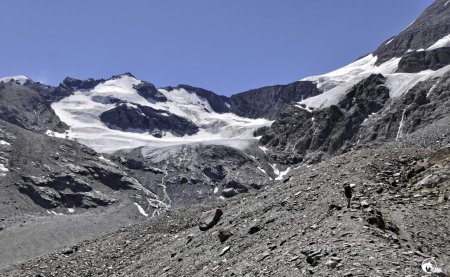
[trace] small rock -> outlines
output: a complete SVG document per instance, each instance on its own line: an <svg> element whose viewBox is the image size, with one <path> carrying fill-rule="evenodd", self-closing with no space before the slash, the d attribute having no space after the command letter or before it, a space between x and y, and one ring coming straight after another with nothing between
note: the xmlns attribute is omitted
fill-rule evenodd
<svg viewBox="0 0 450 277"><path fill-rule="evenodd" d="M330 259L331 260L328 260L325 264L328 268L333 269L338 265L338 262Z"/></svg>
<svg viewBox="0 0 450 277"><path fill-rule="evenodd" d="M64 248L61 253L65 255L69 255L73 253L75 251L71 248Z"/></svg>
<svg viewBox="0 0 450 277"><path fill-rule="evenodd" d="M254 225L252 226L251 226L248 232L249 234L253 234L256 233L261 230L261 227L258 225Z"/></svg>
<svg viewBox="0 0 450 277"><path fill-rule="evenodd" d="M193 234L189 234L186 238L186 244L187 244L192 241L192 240L194 236Z"/></svg>
<svg viewBox="0 0 450 277"><path fill-rule="evenodd" d="M223 243L234 234L227 228L220 230L218 234L219 240L220 240L222 244Z"/></svg>
<svg viewBox="0 0 450 277"><path fill-rule="evenodd" d="M227 197L225 198L230 198L235 196L239 194L239 193L236 189L232 188L227 188L223 190L222 191L222 196Z"/></svg>
<svg viewBox="0 0 450 277"><path fill-rule="evenodd" d="M225 246L227 247L223 248L219 255L219 256L223 256L225 254L229 251L231 247L229 246Z"/></svg>
<svg viewBox="0 0 450 277"><path fill-rule="evenodd" d="M264 252L260 254L256 257L256 261L260 262L261 261L268 257L269 255L270 257L270 253L268 252Z"/></svg>

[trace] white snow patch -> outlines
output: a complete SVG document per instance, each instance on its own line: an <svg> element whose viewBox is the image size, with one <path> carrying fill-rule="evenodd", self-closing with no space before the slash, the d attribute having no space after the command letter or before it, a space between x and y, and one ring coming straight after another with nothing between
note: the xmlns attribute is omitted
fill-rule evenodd
<svg viewBox="0 0 450 277"><path fill-rule="evenodd" d="M436 71L431 70L427 70L417 73L402 73L388 74L386 75L387 79L386 84L390 91L390 97L395 98L399 97L403 95L410 89L420 82L430 79L434 78L441 77L450 70L450 65L440 69Z"/></svg>
<svg viewBox="0 0 450 277"><path fill-rule="evenodd" d="M319 108L325 108L338 103L354 85L373 74L382 73L387 79L385 84L389 89L391 98L400 97L419 82L427 80L431 78L440 77L450 70L449 66L440 69L436 71L428 70L417 73L396 73L400 58L394 58L378 66L375 65L377 58L371 54L349 65L335 71L319 76L315 76L303 79L306 80L317 82L317 87L325 92L317 96L309 98L298 103L298 105L304 104L308 107Z"/></svg>
<svg viewBox="0 0 450 277"><path fill-rule="evenodd" d="M60 133L49 130L47 130L46 133L46 135L53 137L55 137L65 139L68 137L68 132L64 133Z"/></svg>
<svg viewBox="0 0 450 277"><path fill-rule="evenodd" d="M258 171L259 170L265 174L267 175L267 172L262 168L258 166L257 169L258 167Z"/></svg>
<svg viewBox="0 0 450 277"><path fill-rule="evenodd" d="M318 108L324 108L338 103L354 85L366 78L372 74L380 73L384 75L394 73L397 69L400 58L394 58L378 66L376 65L377 57L371 54L369 55L341 68L323 75L310 77L303 79L305 81L311 81L316 82L318 88L324 92L317 96L309 98L298 103L299 105L304 104L308 107L317 109Z"/></svg>
<svg viewBox="0 0 450 277"><path fill-rule="evenodd" d="M428 51L431 50L446 47L450 47L450 34L444 37L439 40L434 44L427 49Z"/></svg>
<svg viewBox="0 0 450 277"><path fill-rule="evenodd" d="M0 163L0 176L2 177L6 176L6 172L9 172L9 169L4 166L5 165Z"/></svg>
<svg viewBox="0 0 450 277"><path fill-rule="evenodd" d="M273 180L271 176L270 178L270 175L262 168L258 166L257 169L259 170L266 175L267 175L267 177L271 180Z"/></svg>
<svg viewBox="0 0 450 277"><path fill-rule="evenodd" d="M264 146L258 146L266 155L267 153L267 152L269 149Z"/></svg>
<svg viewBox="0 0 450 277"><path fill-rule="evenodd" d="M139 211L143 216L148 217L148 215L145 211L138 203L134 203L137 207Z"/></svg>
<svg viewBox="0 0 450 277"><path fill-rule="evenodd" d="M0 145L12 146L11 145L10 143L3 140L0 140Z"/></svg>
<svg viewBox="0 0 450 277"><path fill-rule="evenodd" d="M281 170L277 169L277 165L275 164L271 164L273 165L269 165L271 166L273 170L275 175L277 175L278 176L274 179L277 180L283 180L283 177L287 174L288 174L291 169L289 166L285 171L279 171Z"/></svg>
<svg viewBox="0 0 450 277"><path fill-rule="evenodd" d="M285 171L279 172L279 174L277 178L274 180L283 180L284 176L288 174L290 172L291 168L289 166Z"/></svg>
<svg viewBox="0 0 450 277"><path fill-rule="evenodd" d="M68 137L87 145L99 152L110 153L122 149L144 146L151 146L155 147L185 144L199 142L207 142L213 144L229 143L228 140L237 140L230 145L245 146L241 140L255 140L253 134L256 129L265 126L269 126L273 122L265 119L254 119L244 118L231 113L219 114L213 111L206 99L200 97L183 89L177 89L169 91L162 89L158 90L169 100L165 102L151 103L136 92L132 85L138 85L141 81L129 76L121 76L120 78L106 81L89 91L77 91L72 95L51 105L60 119L71 127L68 133ZM145 132L126 132L108 128L99 118L100 114L115 107L115 104L101 103L92 101L93 96L117 98L127 102L130 107L137 104L143 106L147 106L170 113L187 118L193 122L199 127L200 131L192 136L177 137L168 132L161 138L156 138Z"/></svg>
<svg viewBox="0 0 450 277"><path fill-rule="evenodd" d="M101 156L100 155L99 160L101 160L109 164L115 166L113 167L118 167L115 163L110 160L105 158L106 157Z"/></svg>
<svg viewBox="0 0 450 277"><path fill-rule="evenodd" d="M389 45L395 38L395 37L391 39L385 43L385 45Z"/></svg>
<svg viewBox="0 0 450 277"><path fill-rule="evenodd" d="M310 113L312 113L313 109L314 108L309 107L302 103L302 105L299 104L295 106Z"/></svg>
<svg viewBox="0 0 450 277"><path fill-rule="evenodd" d="M28 80L29 80L26 76L20 75L16 76L14 76L8 77L0 78L0 82L8 83L12 80L13 80L20 83L22 85Z"/></svg>
<svg viewBox="0 0 450 277"><path fill-rule="evenodd" d="M58 213L54 211L50 211L51 213L51 214L59 216L64 215L63 213Z"/></svg>

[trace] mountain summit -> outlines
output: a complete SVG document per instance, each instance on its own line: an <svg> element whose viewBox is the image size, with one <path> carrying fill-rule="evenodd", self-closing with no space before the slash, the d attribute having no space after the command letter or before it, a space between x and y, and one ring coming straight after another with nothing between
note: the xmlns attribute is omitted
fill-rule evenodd
<svg viewBox="0 0 450 277"><path fill-rule="evenodd" d="M450 0L437 0L412 24L398 35L386 41L372 53L334 71L287 84L254 89L228 97L187 85L159 88L128 73L105 79L80 80L68 77L56 88L19 76L0 79L0 275L5 276L421 276L426 273L447 277L450 270L450 223L449 219L450 157Z"/></svg>

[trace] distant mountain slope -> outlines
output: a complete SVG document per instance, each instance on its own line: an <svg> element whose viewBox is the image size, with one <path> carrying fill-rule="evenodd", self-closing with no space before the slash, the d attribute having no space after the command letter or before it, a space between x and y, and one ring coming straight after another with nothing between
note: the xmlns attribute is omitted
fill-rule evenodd
<svg viewBox="0 0 450 277"><path fill-rule="evenodd" d="M0 83L0 119L10 122L26 129L39 132L44 133L48 130L59 132L64 132L68 127L65 123L61 122L59 118L51 108L49 103L45 101L43 97L39 93L13 81L14 82Z"/></svg>
<svg viewBox="0 0 450 277"><path fill-rule="evenodd" d="M303 81L299 81L285 85L268 86L262 88L254 89L231 96L228 101L231 106L231 111L243 117L256 118L262 118L275 119L280 112L290 104L294 103L319 94L320 92L313 82Z"/></svg>
<svg viewBox="0 0 450 277"><path fill-rule="evenodd" d="M386 41L375 50L374 55L378 57L377 64L381 64L395 57L400 57L409 51L416 51L420 49L426 50L441 39L450 34L450 3L446 0L437 0L429 7L410 25L398 35ZM447 46L449 46L450 39L447 37Z"/></svg>
<svg viewBox="0 0 450 277"><path fill-rule="evenodd" d="M321 94L303 100L283 111L263 136L260 142L271 150L271 155L280 163L316 162L327 157L351 150L356 148L392 140L401 140L424 128L429 128L439 121L450 123L449 73L450 69L450 2L438 0L431 6L410 26L393 39L384 43L372 54L366 56L346 66L323 75L308 77L303 80L316 83ZM429 148L445 147L449 142L447 130L436 130L433 143L429 142Z"/></svg>

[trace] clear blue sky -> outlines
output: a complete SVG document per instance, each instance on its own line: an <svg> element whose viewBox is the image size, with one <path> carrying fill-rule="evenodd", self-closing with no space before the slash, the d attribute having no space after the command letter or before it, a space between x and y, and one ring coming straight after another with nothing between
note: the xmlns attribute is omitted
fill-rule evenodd
<svg viewBox="0 0 450 277"><path fill-rule="evenodd" d="M139 78L152 82L158 87L183 83L201 87L226 95L266 85L289 83L310 75L324 73L346 64L365 54L371 52L383 41L403 30L410 23L433 1L429 0L126 0L0 0L1 15L0 76L26 75L35 80L55 85L68 76L82 79L90 77L107 78L112 75L129 71Z"/></svg>

